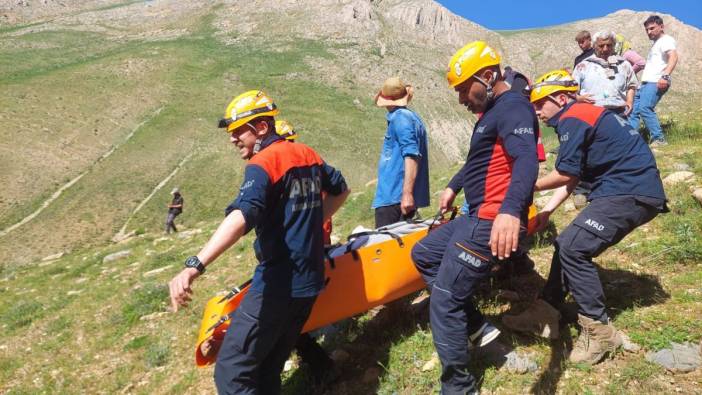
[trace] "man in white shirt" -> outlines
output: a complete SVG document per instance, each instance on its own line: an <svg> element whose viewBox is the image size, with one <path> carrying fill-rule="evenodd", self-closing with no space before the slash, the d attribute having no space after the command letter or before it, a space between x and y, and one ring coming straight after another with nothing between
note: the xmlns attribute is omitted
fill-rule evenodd
<svg viewBox="0 0 702 395"><path fill-rule="evenodd" d="M655 106L671 85L671 75L678 61L678 55L676 49L676 41L670 36L664 33L664 25L660 16L652 15L643 23L649 39L653 40L653 45L648 55L647 62L641 77L642 83L635 97L634 106L630 119L632 128L638 130L639 124L639 117L643 119L644 123L649 130L651 139L651 146L661 146L667 143L655 111Z"/></svg>

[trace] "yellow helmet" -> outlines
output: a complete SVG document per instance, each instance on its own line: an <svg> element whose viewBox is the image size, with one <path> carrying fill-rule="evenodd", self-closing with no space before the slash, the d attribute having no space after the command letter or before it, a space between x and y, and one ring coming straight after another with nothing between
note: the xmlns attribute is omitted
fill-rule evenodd
<svg viewBox="0 0 702 395"><path fill-rule="evenodd" d="M298 135L294 129L293 125L289 122L285 120L277 120L275 124L276 133L287 140L290 141L297 139Z"/></svg>
<svg viewBox="0 0 702 395"><path fill-rule="evenodd" d="M227 107L224 117L219 122L219 128L227 128L227 132L231 133L237 128L256 118L264 116L277 116L278 110L272 99L260 90L251 90L241 94L232 100Z"/></svg>
<svg viewBox="0 0 702 395"><path fill-rule="evenodd" d="M466 45L455 53L449 62L447 74L447 79L449 84L452 88L460 84L465 81L483 68L500 64L500 55L483 41L476 41Z"/></svg>
<svg viewBox="0 0 702 395"><path fill-rule="evenodd" d="M579 88L577 83L567 71L561 69L548 72L537 79L531 89L530 100L533 103L557 92L565 91L572 92L577 92Z"/></svg>

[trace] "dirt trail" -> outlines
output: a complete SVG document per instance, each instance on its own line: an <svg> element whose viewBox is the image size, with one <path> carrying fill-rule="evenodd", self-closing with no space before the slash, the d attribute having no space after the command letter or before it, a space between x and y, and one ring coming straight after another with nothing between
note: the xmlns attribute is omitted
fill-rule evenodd
<svg viewBox="0 0 702 395"><path fill-rule="evenodd" d="M117 149L130 140L141 127L160 113L164 107L162 106L157 109L146 119L134 127L132 130L121 143L113 147L99 158L97 160L92 166L62 186L56 191L46 200L41 205L38 209L18 222L0 231L0 239L14 230L29 222L35 218L53 202L66 190L72 186L92 170L95 165L106 159L114 153Z"/></svg>

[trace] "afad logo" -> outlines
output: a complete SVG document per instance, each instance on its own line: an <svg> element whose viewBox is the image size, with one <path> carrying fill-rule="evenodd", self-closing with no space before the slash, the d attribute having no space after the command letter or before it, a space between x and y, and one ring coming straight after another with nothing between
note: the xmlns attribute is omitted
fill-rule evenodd
<svg viewBox="0 0 702 395"><path fill-rule="evenodd" d="M483 263L483 261L476 257L464 251L463 251L459 254L459 258L465 262L466 262L477 268L479 268Z"/></svg>

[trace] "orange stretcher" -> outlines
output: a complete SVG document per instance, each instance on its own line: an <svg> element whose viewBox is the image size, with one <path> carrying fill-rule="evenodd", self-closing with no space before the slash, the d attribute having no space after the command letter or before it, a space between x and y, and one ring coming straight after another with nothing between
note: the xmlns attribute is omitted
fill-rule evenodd
<svg viewBox="0 0 702 395"><path fill-rule="evenodd" d="M399 237L388 232L392 237L387 240L365 246L355 250L350 250L342 255L325 261L325 287L318 297L302 332L308 332L367 311L372 308L393 301L425 287L425 283L416 269L411 258L412 246L436 226L426 226ZM237 308L250 288L250 280L225 295L212 298L206 304L198 336L196 351L196 363L200 368L215 362L217 353L228 328L232 314ZM535 208L529 212L530 224L536 213ZM381 229L372 233L383 233ZM440 226L441 222L434 224Z"/></svg>

